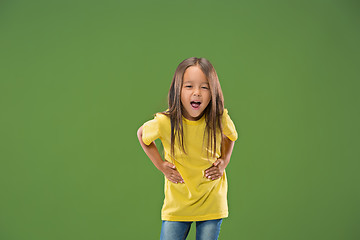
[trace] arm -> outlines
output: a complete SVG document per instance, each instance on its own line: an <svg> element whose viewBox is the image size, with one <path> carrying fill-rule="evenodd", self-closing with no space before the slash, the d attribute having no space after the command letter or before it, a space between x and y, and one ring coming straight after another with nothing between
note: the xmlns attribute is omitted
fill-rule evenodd
<svg viewBox="0 0 360 240"><path fill-rule="evenodd" d="M231 140L224 135L222 137L223 140L221 148L221 157L216 160L211 167L205 170L205 177L209 178L210 179L215 180L221 177L222 177L223 173L225 169L229 163L232 152L234 145L235 142Z"/></svg>
<svg viewBox="0 0 360 240"><path fill-rule="evenodd" d="M183 180L179 172L176 170L175 165L171 164L170 162L164 161L162 159L155 144L155 142L153 142L148 145L145 144L142 139L142 132L143 126L142 126L138 129L137 134L138 138L141 146L146 154L150 159L155 166L159 170L171 181L175 183L183 183Z"/></svg>

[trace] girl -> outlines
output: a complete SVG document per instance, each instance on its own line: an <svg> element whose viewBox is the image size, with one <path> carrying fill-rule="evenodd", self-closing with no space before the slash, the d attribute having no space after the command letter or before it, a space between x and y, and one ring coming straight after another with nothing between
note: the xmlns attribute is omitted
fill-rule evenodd
<svg viewBox="0 0 360 240"><path fill-rule="evenodd" d="M213 66L207 59L194 57L183 60L178 66L173 78L168 95L168 110L155 114L154 119L146 122L139 128L137 134L141 145L147 155L156 167L164 174L165 184L164 189L165 197L162 209L162 224L160 240L181 240L186 239L192 222L196 220L196 240L207 240L218 239L222 219L228 216L227 193L227 181L225 169L229 162L234 143L238 136L234 125L228 114L228 110L224 108L224 100L217 74ZM164 148L164 162L161 157L154 142L158 137L161 141Z"/></svg>

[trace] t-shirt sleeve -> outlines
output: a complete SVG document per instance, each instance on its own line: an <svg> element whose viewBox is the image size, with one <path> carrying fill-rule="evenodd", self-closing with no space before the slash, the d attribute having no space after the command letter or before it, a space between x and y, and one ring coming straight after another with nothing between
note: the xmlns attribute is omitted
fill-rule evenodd
<svg viewBox="0 0 360 240"><path fill-rule="evenodd" d="M235 126L233 122L228 114L228 110L226 109L225 108L222 116L222 120L223 134L228 137L231 141L236 141L238 137L238 134L236 130Z"/></svg>
<svg viewBox="0 0 360 240"><path fill-rule="evenodd" d="M143 142L147 145L148 145L155 140L160 137L160 133L159 118L156 114L154 118L154 119L148 121L143 124L142 137Z"/></svg>

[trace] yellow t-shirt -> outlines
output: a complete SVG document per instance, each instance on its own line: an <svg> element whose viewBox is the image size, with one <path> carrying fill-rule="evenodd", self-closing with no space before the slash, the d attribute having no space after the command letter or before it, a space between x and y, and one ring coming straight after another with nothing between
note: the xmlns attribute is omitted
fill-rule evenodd
<svg viewBox="0 0 360 240"><path fill-rule="evenodd" d="M162 209L162 220L175 221L201 221L228 217L227 190L227 180L225 171L221 178L213 180L204 177L204 171L212 165L221 155L221 136L217 133L217 141L216 158L212 158L212 153L209 149L209 158L207 158L207 134L204 141L203 138L206 124L205 119L205 115L200 119L196 121L191 121L183 117L184 137L184 143L187 156L182 152L178 144L177 135L175 139L174 157L171 156L171 125L169 117L157 112L155 118L143 124L142 140L147 146L156 139L160 139L164 148L164 158L175 165L177 170L183 178L184 183L174 183L170 181L165 177L165 182L164 189L165 197ZM228 115L228 110L224 108L224 113L221 118L223 129L223 134L227 136L230 140L235 141L238 136L233 122Z"/></svg>

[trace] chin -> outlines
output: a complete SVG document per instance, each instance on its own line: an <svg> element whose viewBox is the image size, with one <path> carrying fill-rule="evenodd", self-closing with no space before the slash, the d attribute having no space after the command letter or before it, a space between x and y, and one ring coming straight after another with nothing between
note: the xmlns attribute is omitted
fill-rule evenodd
<svg viewBox="0 0 360 240"><path fill-rule="evenodd" d="M199 118L202 114L204 112L202 112L198 114L190 115L190 116L194 118Z"/></svg>

